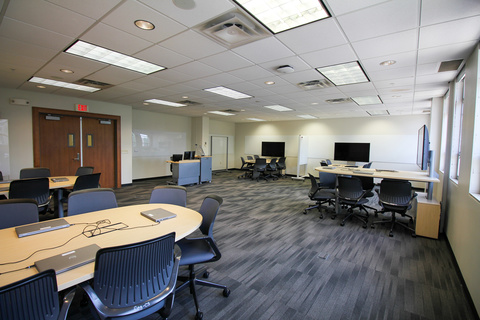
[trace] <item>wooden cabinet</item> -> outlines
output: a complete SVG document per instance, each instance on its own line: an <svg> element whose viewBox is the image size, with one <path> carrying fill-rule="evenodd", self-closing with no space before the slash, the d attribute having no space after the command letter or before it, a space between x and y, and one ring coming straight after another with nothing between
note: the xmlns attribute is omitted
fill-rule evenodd
<svg viewBox="0 0 480 320"><path fill-rule="evenodd" d="M416 234L420 236L438 239L439 228L440 222L440 203L434 199L430 200L426 200L426 195L420 192L417 197L416 219L415 230Z"/></svg>

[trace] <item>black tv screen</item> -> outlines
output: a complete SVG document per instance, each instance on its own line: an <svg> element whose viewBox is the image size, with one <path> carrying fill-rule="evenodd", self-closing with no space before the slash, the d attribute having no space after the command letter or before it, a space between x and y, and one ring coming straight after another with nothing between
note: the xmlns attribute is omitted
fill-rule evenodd
<svg viewBox="0 0 480 320"><path fill-rule="evenodd" d="M285 142L262 142L262 147L261 154L262 156L271 157L284 157L285 153Z"/></svg>
<svg viewBox="0 0 480 320"><path fill-rule="evenodd" d="M339 142L335 142L334 149L334 160L345 161L365 162L369 162L370 143L359 143Z"/></svg>

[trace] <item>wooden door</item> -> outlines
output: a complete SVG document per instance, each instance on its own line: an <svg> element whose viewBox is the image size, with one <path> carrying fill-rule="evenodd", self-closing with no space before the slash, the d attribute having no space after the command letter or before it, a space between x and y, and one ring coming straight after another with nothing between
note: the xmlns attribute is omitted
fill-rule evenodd
<svg viewBox="0 0 480 320"><path fill-rule="evenodd" d="M76 170L80 165L80 122L78 117L64 116L43 114L39 114L38 121L39 121L40 151L40 162L36 166L49 168L52 176L74 175Z"/></svg>
<svg viewBox="0 0 480 320"><path fill-rule="evenodd" d="M94 166L94 172L101 172L100 181L100 185L103 187L114 188L115 172L113 169L115 166L115 146L113 142L115 137L114 122L107 120L102 120L94 118L88 118L82 117L83 152L83 166Z"/></svg>

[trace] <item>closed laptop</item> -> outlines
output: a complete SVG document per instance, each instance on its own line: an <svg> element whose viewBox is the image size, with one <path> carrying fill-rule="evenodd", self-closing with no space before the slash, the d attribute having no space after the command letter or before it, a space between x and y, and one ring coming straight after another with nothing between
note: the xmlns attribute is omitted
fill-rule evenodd
<svg viewBox="0 0 480 320"><path fill-rule="evenodd" d="M96 256L96 252L101 248L95 244L83 247L47 258L40 260L35 262L36 269L40 272L50 269L55 269L56 275L81 266L94 261Z"/></svg>
<svg viewBox="0 0 480 320"><path fill-rule="evenodd" d="M63 228L69 227L70 225L66 220L62 219L54 219L46 221L32 224L20 226L15 228L17 234L19 238L23 237L37 234L51 231Z"/></svg>
<svg viewBox="0 0 480 320"><path fill-rule="evenodd" d="M176 217L176 214L164 209L160 208L155 208L157 209L153 209L141 212L142 215L156 222L158 222Z"/></svg>

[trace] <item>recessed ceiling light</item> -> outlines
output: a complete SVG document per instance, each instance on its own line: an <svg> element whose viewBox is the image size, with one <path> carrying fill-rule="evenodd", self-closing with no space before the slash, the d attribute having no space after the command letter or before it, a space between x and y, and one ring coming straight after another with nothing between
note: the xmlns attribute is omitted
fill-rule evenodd
<svg viewBox="0 0 480 320"><path fill-rule="evenodd" d="M330 15L320 0L241 0L233 0L241 6L264 25L273 33L277 33L329 17Z"/></svg>
<svg viewBox="0 0 480 320"><path fill-rule="evenodd" d="M220 111L208 111L208 113L217 114L217 115L230 116L234 115L236 114Z"/></svg>
<svg viewBox="0 0 480 320"><path fill-rule="evenodd" d="M41 89L45 89L47 87L42 85L37 85L36 87Z"/></svg>
<svg viewBox="0 0 480 320"><path fill-rule="evenodd" d="M378 95L376 96L371 96L357 97L353 97L351 98L356 104L360 106L364 105L381 104L382 104L382 101Z"/></svg>
<svg viewBox="0 0 480 320"><path fill-rule="evenodd" d="M149 74L166 69L164 67L157 65L135 58L107 49L91 44L78 40L71 46L65 50L65 52L98 61L124 68L145 74Z"/></svg>
<svg viewBox="0 0 480 320"><path fill-rule="evenodd" d="M389 66L394 64L397 62L394 60L388 60L381 62L380 65L385 66Z"/></svg>
<svg viewBox="0 0 480 320"><path fill-rule="evenodd" d="M69 74L73 74L74 72L74 71L67 69L60 69L61 72Z"/></svg>
<svg viewBox="0 0 480 320"><path fill-rule="evenodd" d="M266 121L266 120L255 118L248 118L245 120L258 121Z"/></svg>
<svg viewBox="0 0 480 320"><path fill-rule="evenodd" d="M234 99L251 98L252 96L233 90L222 86L217 87L205 89L202 90L217 94L229 97Z"/></svg>
<svg viewBox="0 0 480 320"><path fill-rule="evenodd" d="M278 111L282 112L287 111L293 111L293 109L279 105L272 105L268 106L265 106L263 107Z"/></svg>
<svg viewBox="0 0 480 320"><path fill-rule="evenodd" d="M311 105L318 105L320 103L316 102L312 102L314 103L311 103Z"/></svg>
<svg viewBox="0 0 480 320"><path fill-rule="evenodd" d="M369 80L358 62L354 60L354 62L324 67L316 68L316 70L322 74L326 78L337 86L351 84L361 83L365 82L369 82Z"/></svg>
<svg viewBox="0 0 480 320"><path fill-rule="evenodd" d="M316 117L311 115L305 114L307 115L297 115L297 117L305 119L319 119Z"/></svg>
<svg viewBox="0 0 480 320"><path fill-rule="evenodd" d="M276 83L273 81L265 81L265 84L270 85L272 85Z"/></svg>
<svg viewBox="0 0 480 320"><path fill-rule="evenodd" d="M156 26L152 23L148 21L144 20L136 20L134 23L137 27L143 30L153 30L155 27Z"/></svg>
<svg viewBox="0 0 480 320"><path fill-rule="evenodd" d="M188 105L173 102L157 99L148 99L143 102L159 104L168 106L177 107L184 107Z"/></svg>
<svg viewBox="0 0 480 320"><path fill-rule="evenodd" d="M61 81L46 79L37 77L33 77L27 81L37 83L44 85L48 85L77 90L90 92L94 92L99 90L101 89L97 88L70 83L65 82Z"/></svg>
<svg viewBox="0 0 480 320"><path fill-rule="evenodd" d="M182 96L182 99L188 99L188 96Z"/></svg>

